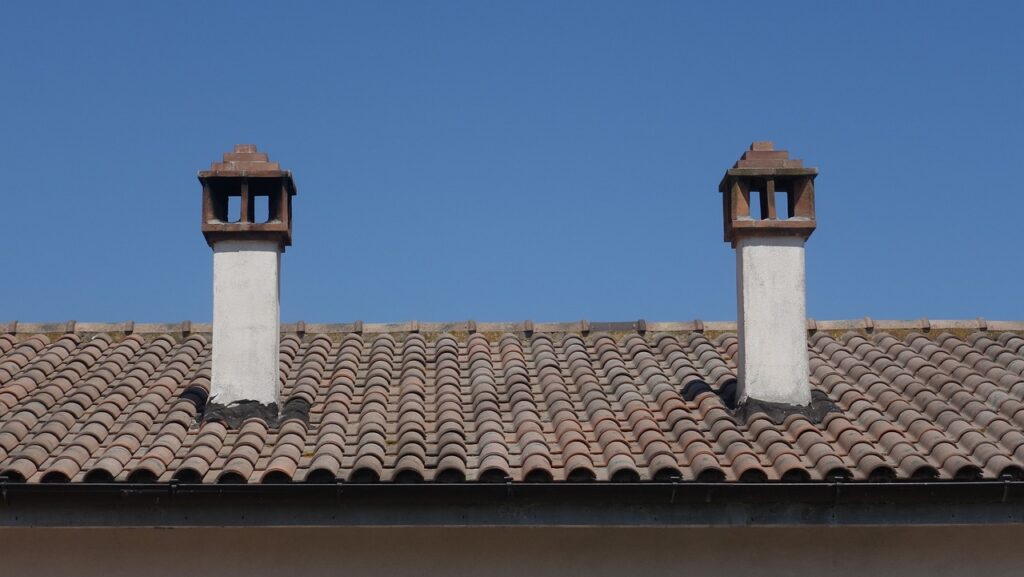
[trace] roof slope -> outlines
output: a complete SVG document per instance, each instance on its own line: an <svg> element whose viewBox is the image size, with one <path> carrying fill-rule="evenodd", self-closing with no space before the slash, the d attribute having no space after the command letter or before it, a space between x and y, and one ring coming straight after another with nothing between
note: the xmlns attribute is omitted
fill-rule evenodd
<svg viewBox="0 0 1024 577"><path fill-rule="evenodd" d="M45 482L131 481L236 482L595 481L699 480L704 481L971 479L1024 475L1024 326L1007 323L926 323L915 330L870 321L856 324L813 322L808 338L812 384L840 408L816 424L797 414L776 425L760 413L741 421L713 391L685 400L680 392L689 383L702 380L716 390L734 379L735 334L702 326L636 323L604 327L621 331L599 332L587 322L547 333L529 323L494 332L473 324L448 325L449 332L432 332L417 324L384 327L291 325L282 336L281 371L285 399L309 402L309 412L273 428L256 418L231 431L221 422L198 419L193 387L208 388L210 347L207 327L167 325L144 333L142 325L14 326L0 337L0 474L10 481Z"/></svg>

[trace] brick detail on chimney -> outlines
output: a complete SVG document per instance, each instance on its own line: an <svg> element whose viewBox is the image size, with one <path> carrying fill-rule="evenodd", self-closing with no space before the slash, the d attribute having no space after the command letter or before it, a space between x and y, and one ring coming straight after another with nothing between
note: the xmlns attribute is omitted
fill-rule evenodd
<svg viewBox="0 0 1024 577"><path fill-rule="evenodd" d="M290 246L292 239L292 197L297 193L291 172L280 168L278 163L270 161L266 153L257 152L254 144L235 145L233 152L225 153L222 162L213 162L209 170L199 172L198 177L203 186L202 207L202 230L210 247L217 241L226 239L245 240L272 240L279 243L282 248ZM257 199L266 197L267 214L257 214ZM232 198L238 198L238 214L231 214Z"/></svg>
<svg viewBox="0 0 1024 577"><path fill-rule="evenodd" d="M719 185L723 198L724 238L735 246L737 238L747 235L763 236L767 235L809 237L816 227L814 199L814 180L817 175L817 169L804 167L800 159L790 159L787 151L775 149L770 141L753 142L748 151L727 171ZM760 209L757 214L752 214L752 194L756 196ZM785 206L777 206L776 193L785 193Z"/></svg>

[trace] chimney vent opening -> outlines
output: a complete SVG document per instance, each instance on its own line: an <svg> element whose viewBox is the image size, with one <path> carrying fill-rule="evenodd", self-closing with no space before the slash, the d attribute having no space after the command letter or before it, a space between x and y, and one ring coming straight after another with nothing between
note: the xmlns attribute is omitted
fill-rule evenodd
<svg viewBox="0 0 1024 577"><path fill-rule="evenodd" d="M277 182L270 180L261 180L251 179L249 185L249 192L252 196L254 204L254 223L277 223L281 222L280 208L287 197L287 191Z"/></svg>
<svg viewBox="0 0 1024 577"><path fill-rule="evenodd" d="M777 218L784 218L788 219L793 217L791 206L789 201L791 194L785 191L775 191L775 205L777 212Z"/></svg>
<svg viewBox="0 0 1024 577"><path fill-rule="evenodd" d="M749 207L747 217L753 220L759 220L764 218L761 200L762 200L762 195L756 191L751 191L749 194L749 199L747 203ZM742 218L743 215L737 215Z"/></svg>
<svg viewBox="0 0 1024 577"><path fill-rule="evenodd" d="M796 200L797 196L793 190L790 182L769 179L762 181L752 180L742 192L742 199L738 199L735 218L754 220L785 220L800 216L805 218L812 216L807 211L797 214Z"/></svg>
<svg viewBox="0 0 1024 577"><path fill-rule="evenodd" d="M236 223L241 221L241 196L227 196L227 210L223 217L219 219L221 222Z"/></svg>
<svg viewBox="0 0 1024 577"><path fill-rule="evenodd" d="M258 195L254 197L255 209L255 217L254 222L259 223L265 223L270 222L269 203L269 196Z"/></svg>

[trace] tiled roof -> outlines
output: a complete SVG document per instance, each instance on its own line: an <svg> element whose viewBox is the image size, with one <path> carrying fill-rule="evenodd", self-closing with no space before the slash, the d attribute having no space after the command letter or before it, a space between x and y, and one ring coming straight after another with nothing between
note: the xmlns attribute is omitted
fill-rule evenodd
<svg viewBox="0 0 1024 577"><path fill-rule="evenodd" d="M737 339L730 324L719 323L519 324L288 325L281 339L283 398L310 409L275 428L256 418L231 431L223 422L197 418L197 393L210 386L208 325L50 325L0 324L0 474L10 481L45 482L133 481L236 482L579 481L820 481L841 478L857 481L1022 477L1024 466L1024 324L981 321L890 323L868 320L855 322L809 322L811 385L839 408L817 423L797 414L776 425L763 414L736 417L715 392L734 379ZM691 401L682 396L682 389L698 393Z"/></svg>

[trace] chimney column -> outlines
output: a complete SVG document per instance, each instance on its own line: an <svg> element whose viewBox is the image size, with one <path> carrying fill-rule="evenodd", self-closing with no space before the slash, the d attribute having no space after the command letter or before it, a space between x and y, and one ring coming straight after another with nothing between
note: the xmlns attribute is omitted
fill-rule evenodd
<svg viewBox="0 0 1024 577"><path fill-rule="evenodd" d="M801 160L789 159L787 151L775 151L771 142L755 142L737 163L727 171L719 188L723 195L725 216L725 239L736 249L738 350L738 404L742 405L752 401L789 406L808 406L811 402L806 332L805 242L816 227L813 182L818 170L803 167ZM760 205L755 214L751 207L756 204ZM777 202L776 196L781 196L784 202Z"/></svg>
<svg viewBox="0 0 1024 577"><path fill-rule="evenodd" d="M296 192L291 173L281 168L253 145L238 145L208 170L199 172L199 179L203 187L202 231L213 252L213 322L211 402L229 411L234 406L256 403L275 412L280 408L279 346L280 338L279 294L280 280L280 256L291 243L291 198ZM261 205L266 207L263 215L257 210Z"/></svg>
<svg viewBox="0 0 1024 577"><path fill-rule="evenodd" d="M280 335L279 314L279 279L281 246L275 240L221 240L213 243L213 309L212 392L215 402L226 405L243 400L257 401L261 404L277 403L279 380L278 368Z"/></svg>
<svg viewBox="0 0 1024 577"><path fill-rule="evenodd" d="M736 245L738 326L739 348L738 366L739 398L741 403L748 397L767 402L791 405L807 405L811 401L810 392L806 329L804 239L799 237L753 235L738 239Z"/></svg>

